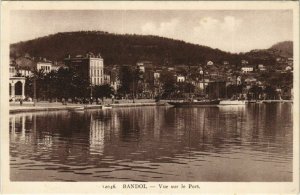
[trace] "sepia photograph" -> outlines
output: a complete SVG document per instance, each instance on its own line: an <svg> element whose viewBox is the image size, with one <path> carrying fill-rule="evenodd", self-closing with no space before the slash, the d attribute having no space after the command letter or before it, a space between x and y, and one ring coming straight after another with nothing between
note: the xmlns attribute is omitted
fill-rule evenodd
<svg viewBox="0 0 300 195"><path fill-rule="evenodd" d="M1 58L1 99L2 131L1 142L2 150L1 162L7 168L3 188L12 191L11 186L18 184L53 183L77 185L83 182L99 186L99 191L108 190L159 190L173 188L200 193L204 182L222 184L226 182L239 184L256 183L277 184L279 189L291 193L298 193L299 157L299 77L298 2L276 2L251 4L233 4L222 2L194 2L183 6L182 2L138 2L135 9L133 1L126 5L121 2L90 2L74 4L60 2L55 5L49 2L40 2L40 6L24 2L20 4L6 2L1 7L3 12L1 25L7 28L1 31ZM286 189L280 185L290 185ZM100 184L106 181L107 187Z"/></svg>

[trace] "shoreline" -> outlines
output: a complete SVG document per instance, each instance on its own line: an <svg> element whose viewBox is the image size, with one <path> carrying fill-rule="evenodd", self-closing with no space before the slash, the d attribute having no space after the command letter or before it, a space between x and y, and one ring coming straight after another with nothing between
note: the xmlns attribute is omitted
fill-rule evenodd
<svg viewBox="0 0 300 195"><path fill-rule="evenodd" d="M94 109L103 109L103 106L108 105L108 104L100 105L82 104L56 105L51 105L51 103L47 104L49 105L39 105L35 106L31 105L30 106L26 105L10 105L9 109L9 113L12 114L18 113L46 111L72 111L76 109L81 109L85 110ZM109 104L113 109L114 108L125 107L135 107L154 106L165 106L168 104L165 102L158 103L150 102L146 102L144 103L127 103Z"/></svg>
<svg viewBox="0 0 300 195"><path fill-rule="evenodd" d="M148 102L126 103L104 104L100 105L86 104L74 104L64 105L56 103L50 103L42 104L35 106L27 104L22 105L22 106L18 104L12 105L11 104L9 108L9 112L10 114L21 113L30 112L51 111L72 111L76 109L88 110L91 109L100 109L102 110L104 105L110 105L112 109L113 108L132 107L156 106L167 106L168 104L167 105L168 100L164 100L160 102ZM250 104L255 103L293 103L293 100L260 100L262 101L253 102L249 102ZM222 106L229 106L227 105L219 105Z"/></svg>

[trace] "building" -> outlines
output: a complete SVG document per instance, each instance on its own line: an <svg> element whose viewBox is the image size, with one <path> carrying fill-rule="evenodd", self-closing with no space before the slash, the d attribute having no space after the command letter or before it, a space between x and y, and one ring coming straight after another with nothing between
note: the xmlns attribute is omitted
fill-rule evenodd
<svg viewBox="0 0 300 195"><path fill-rule="evenodd" d="M246 60L241 60L241 64L244 65L248 65L250 63Z"/></svg>
<svg viewBox="0 0 300 195"><path fill-rule="evenodd" d="M36 67L37 71L44 71L42 72L47 73L51 72L52 68L52 62L45 59L45 58L42 60L37 62Z"/></svg>
<svg viewBox="0 0 300 195"><path fill-rule="evenodd" d="M104 74L104 84L106 84L110 85L111 84L110 75L111 74Z"/></svg>
<svg viewBox="0 0 300 195"><path fill-rule="evenodd" d="M285 71L291 71L292 69L292 67L291 66L287 66L285 69Z"/></svg>
<svg viewBox="0 0 300 195"><path fill-rule="evenodd" d="M138 62L137 64L137 68L142 72L144 73L145 71L145 66L143 62Z"/></svg>
<svg viewBox="0 0 300 195"><path fill-rule="evenodd" d="M245 66L241 68L241 71L244 73L249 73L254 71L254 68L251 66Z"/></svg>
<svg viewBox="0 0 300 195"><path fill-rule="evenodd" d="M229 62L227 61L223 61L223 65L229 65Z"/></svg>
<svg viewBox="0 0 300 195"><path fill-rule="evenodd" d="M266 71L266 68L263 64L259 64L258 66L258 70L261 71Z"/></svg>
<svg viewBox="0 0 300 195"><path fill-rule="evenodd" d="M9 70L9 77L12 77L16 75L17 73L17 71L15 65L11 64L10 63Z"/></svg>
<svg viewBox="0 0 300 195"><path fill-rule="evenodd" d="M179 82L185 82L185 77L180 75L177 75L176 77L176 81Z"/></svg>
<svg viewBox="0 0 300 195"><path fill-rule="evenodd" d="M119 69L117 67L113 67L110 72L110 84L112 88L113 88L116 93L117 91L121 86L121 83L119 77Z"/></svg>
<svg viewBox="0 0 300 195"><path fill-rule="evenodd" d="M207 64L209 66L213 65L215 64L211 61L208 61Z"/></svg>
<svg viewBox="0 0 300 195"><path fill-rule="evenodd" d="M100 85L104 84L104 65L103 58L99 55L95 55L92 53L88 53L84 56L80 55L78 55L74 57L68 56L64 61L66 65L70 68L74 68L79 74L82 78L88 80L91 84L92 85Z"/></svg>

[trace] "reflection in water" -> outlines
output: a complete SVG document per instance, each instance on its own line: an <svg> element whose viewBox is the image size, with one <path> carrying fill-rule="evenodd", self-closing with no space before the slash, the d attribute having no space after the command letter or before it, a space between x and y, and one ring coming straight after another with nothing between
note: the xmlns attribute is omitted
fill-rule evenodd
<svg viewBox="0 0 300 195"><path fill-rule="evenodd" d="M215 107L181 108L159 107L127 108L95 111L26 113L10 115L10 139L11 177L12 181L50 181L54 180L63 181L117 181L121 180L126 181L292 181L292 104L255 104L244 107Z"/></svg>

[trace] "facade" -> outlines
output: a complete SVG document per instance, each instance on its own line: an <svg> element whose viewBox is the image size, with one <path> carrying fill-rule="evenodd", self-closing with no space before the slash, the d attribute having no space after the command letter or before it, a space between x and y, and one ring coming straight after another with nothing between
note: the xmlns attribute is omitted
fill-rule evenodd
<svg viewBox="0 0 300 195"><path fill-rule="evenodd" d="M32 74L33 74L31 70L27 69L18 69L18 71L16 71L22 75L22 76L27 77L32 76Z"/></svg>
<svg viewBox="0 0 300 195"><path fill-rule="evenodd" d="M185 77L180 75L177 75L176 77L176 81L179 82L185 82Z"/></svg>
<svg viewBox="0 0 300 195"><path fill-rule="evenodd" d="M241 70L243 73L247 73L255 71L254 70L254 68L250 66L245 66L241 68Z"/></svg>
<svg viewBox="0 0 300 195"><path fill-rule="evenodd" d="M108 74L104 74L104 84L109 84L110 85L111 84L110 75Z"/></svg>
<svg viewBox="0 0 300 195"><path fill-rule="evenodd" d="M48 73L51 72L52 66L52 62L50 61L43 60L45 61L41 61L37 62L37 66L36 67L38 71L44 70L43 71L44 73Z"/></svg>
<svg viewBox="0 0 300 195"><path fill-rule="evenodd" d="M14 65L10 65L9 68L9 77L12 77L16 75L17 73L17 71Z"/></svg>
<svg viewBox="0 0 300 195"><path fill-rule="evenodd" d="M75 57L68 56L70 57L66 58L65 59L65 63L68 67L73 68L78 72L83 79L89 80L92 86L93 85L100 85L104 84L104 69L103 58L99 55L95 55L91 53L89 53L85 55L87 56L78 55Z"/></svg>
<svg viewBox="0 0 300 195"><path fill-rule="evenodd" d="M138 69L142 72L144 73L145 71L145 66L143 62L138 62L137 65Z"/></svg>
<svg viewBox="0 0 300 195"><path fill-rule="evenodd" d="M266 71L266 67L262 64L259 64L258 67L259 71Z"/></svg>
<svg viewBox="0 0 300 195"><path fill-rule="evenodd" d="M25 98L25 77L14 77L14 76L9 78L9 91L10 101L14 102L15 101L20 100Z"/></svg>

